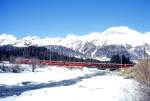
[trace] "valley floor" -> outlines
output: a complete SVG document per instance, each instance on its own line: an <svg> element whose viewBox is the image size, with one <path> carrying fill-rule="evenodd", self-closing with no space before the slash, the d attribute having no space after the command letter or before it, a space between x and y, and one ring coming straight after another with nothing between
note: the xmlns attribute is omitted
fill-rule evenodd
<svg viewBox="0 0 150 101"><path fill-rule="evenodd" d="M40 100L49 101L51 100L56 101L148 101L149 99L145 97L145 96L144 92L141 92L139 88L139 83L132 79L125 79L121 76L120 76L113 74L106 70L100 70L93 68L88 68L84 67L82 71L79 69L70 69L57 67L53 66L55 67L38 68L34 73L28 71L20 73L0 73L0 101L42 101Z"/></svg>

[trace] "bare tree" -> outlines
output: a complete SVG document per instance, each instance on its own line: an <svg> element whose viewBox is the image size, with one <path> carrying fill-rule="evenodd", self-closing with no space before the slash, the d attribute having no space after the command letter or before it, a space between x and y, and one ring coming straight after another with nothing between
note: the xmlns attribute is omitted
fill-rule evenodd
<svg viewBox="0 0 150 101"><path fill-rule="evenodd" d="M134 75L136 79L149 85L150 85L150 60L147 59L145 60L140 61L138 64L137 63L134 69Z"/></svg>
<svg viewBox="0 0 150 101"><path fill-rule="evenodd" d="M36 68L36 67L39 63L39 60L35 58L32 58L31 61L32 68L32 72L34 72Z"/></svg>

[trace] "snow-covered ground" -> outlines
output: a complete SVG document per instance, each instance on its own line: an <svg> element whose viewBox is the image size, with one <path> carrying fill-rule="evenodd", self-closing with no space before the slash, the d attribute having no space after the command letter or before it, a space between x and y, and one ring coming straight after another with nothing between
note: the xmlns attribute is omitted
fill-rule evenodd
<svg viewBox="0 0 150 101"><path fill-rule="evenodd" d="M0 73L0 101L42 101L40 100L48 101L52 100L53 101L141 101L143 93L139 91L139 85L135 80L131 79L124 79L123 77L112 74L105 70L100 70L93 68L88 68L84 67L82 71L79 69L73 69L63 68L53 66L53 67L40 68L36 69L36 72L10 73ZM145 101L147 100L142 100Z"/></svg>
<svg viewBox="0 0 150 101"><path fill-rule="evenodd" d="M45 83L53 81L58 81L68 79L74 78L80 76L87 74L92 74L96 72L96 69L90 69L84 68L81 72L81 69L72 69L72 70L67 68L51 66L44 68L46 67L36 69L35 72L30 72L30 71L32 70L28 70L29 72L28 72L26 71L22 73L1 73L0 76L0 85L6 84L4 85L18 85L22 83L23 82L30 81L28 82L37 83L43 83L43 82Z"/></svg>

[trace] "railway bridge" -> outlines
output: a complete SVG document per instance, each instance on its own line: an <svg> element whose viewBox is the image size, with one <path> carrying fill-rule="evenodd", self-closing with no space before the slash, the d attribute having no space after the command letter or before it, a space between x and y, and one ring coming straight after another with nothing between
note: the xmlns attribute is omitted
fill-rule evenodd
<svg viewBox="0 0 150 101"><path fill-rule="evenodd" d="M87 62L78 62L62 61L57 61L45 60L33 59L17 58L16 61L16 63L21 64L34 64L43 65L56 66L60 66L60 67L64 66L70 68L75 68L90 67L102 69L107 69L107 68L111 69L126 68L132 67L136 64L125 64L109 63L103 63Z"/></svg>

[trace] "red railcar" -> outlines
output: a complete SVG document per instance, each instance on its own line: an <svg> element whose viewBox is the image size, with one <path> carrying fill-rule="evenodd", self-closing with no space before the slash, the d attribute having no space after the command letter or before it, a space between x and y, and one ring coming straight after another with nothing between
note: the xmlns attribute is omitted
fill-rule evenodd
<svg viewBox="0 0 150 101"><path fill-rule="evenodd" d="M40 64L45 65L51 65L64 66L64 62L62 61L56 61L44 60L40 60Z"/></svg>
<svg viewBox="0 0 150 101"><path fill-rule="evenodd" d="M74 62L60 61L43 60L33 59L18 58L16 59L16 63L23 64L35 64L50 65L63 66L72 67L76 67L76 68L80 67L78 68L83 67L88 67L103 68L123 68L132 67L136 64L123 64L109 63L100 63L86 62Z"/></svg>
<svg viewBox="0 0 150 101"><path fill-rule="evenodd" d="M82 67L86 67L88 65L84 62L64 62L64 65L67 66L77 66Z"/></svg>

